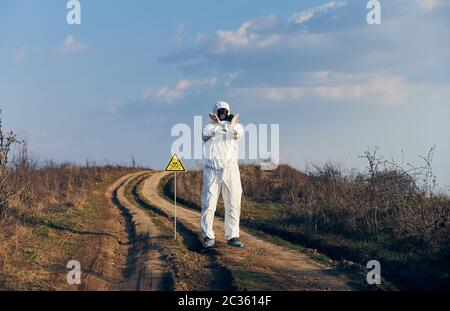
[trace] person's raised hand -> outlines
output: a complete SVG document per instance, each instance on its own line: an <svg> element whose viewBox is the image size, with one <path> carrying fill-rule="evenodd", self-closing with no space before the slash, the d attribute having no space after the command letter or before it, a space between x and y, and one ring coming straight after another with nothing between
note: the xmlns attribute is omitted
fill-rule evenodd
<svg viewBox="0 0 450 311"><path fill-rule="evenodd" d="M220 120L216 114L211 112L210 111L209 116L213 124L220 124Z"/></svg>
<svg viewBox="0 0 450 311"><path fill-rule="evenodd" d="M241 113L236 113L238 114L235 114L231 121L231 125L235 125L238 121L240 114Z"/></svg>

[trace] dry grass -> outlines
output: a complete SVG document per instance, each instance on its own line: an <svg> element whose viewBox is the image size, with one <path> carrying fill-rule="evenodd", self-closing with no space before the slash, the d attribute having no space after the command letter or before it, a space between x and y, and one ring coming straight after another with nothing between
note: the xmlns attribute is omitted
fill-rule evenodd
<svg viewBox="0 0 450 311"><path fill-rule="evenodd" d="M448 263L450 259L450 199L446 193L437 189L431 165L434 149L425 157L421 157L423 165L417 168L409 164L400 165L391 160L384 160L378 153L378 149L365 152L363 156L368 162L366 171L344 170L341 165L329 164L322 166L313 165L304 174L286 165L282 165L273 171L262 171L256 166L241 166L241 174L244 193L243 200L242 223L248 226L285 239L319 249L331 257L339 259L350 259L364 264L371 259L378 259L382 262L385 273L402 288L425 289L450 288ZM202 176L200 170L183 174L178 179L178 197L179 201L196 209L200 209ZM169 178L164 188L166 193L171 197L173 190L173 180ZM217 213L223 216L222 202Z"/></svg>
<svg viewBox="0 0 450 311"><path fill-rule="evenodd" d="M78 242L87 243L87 238L69 239L67 231L56 230L55 226L73 229L81 222L87 223L92 213L98 212L101 208L90 205L100 185L130 171L130 168L110 165L100 166L88 163L84 166L75 165L70 163L58 164L51 161L42 163L30 158L25 143L18 140L16 135L12 132L5 134L2 128L0 118L0 288L17 289L54 289L56 284L57 269L65 269L65 265L61 263L68 253L75 254L83 251Z"/></svg>
<svg viewBox="0 0 450 311"><path fill-rule="evenodd" d="M94 220L98 221L96 228L101 225L102 221L98 216L104 206L95 206L91 203L98 197L104 198L103 191L99 196L97 193L104 183L109 183L130 169L114 167L94 168L79 167L67 164L61 165L47 164L38 168L29 168L21 173L20 177L12 173L10 177L16 186L24 183L28 185L11 203L3 212L3 216L0 222L0 284L4 283L3 287L18 290L48 290L60 285L63 279L56 279L65 268L64 263L68 261L67 257L83 258L86 247L91 243L92 239L86 236L74 236L70 234L71 230L82 230Z"/></svg>

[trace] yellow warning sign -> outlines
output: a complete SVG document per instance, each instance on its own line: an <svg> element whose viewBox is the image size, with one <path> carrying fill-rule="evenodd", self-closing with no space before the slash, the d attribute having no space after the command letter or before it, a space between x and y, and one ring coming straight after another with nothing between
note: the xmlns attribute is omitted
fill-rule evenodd
<svg viewBox="0 0 450 311"><path fill-rule="evenodd" d="M175 153L164 170L167 172L184 172L186 171L182 163L176 154Z"/></svg>

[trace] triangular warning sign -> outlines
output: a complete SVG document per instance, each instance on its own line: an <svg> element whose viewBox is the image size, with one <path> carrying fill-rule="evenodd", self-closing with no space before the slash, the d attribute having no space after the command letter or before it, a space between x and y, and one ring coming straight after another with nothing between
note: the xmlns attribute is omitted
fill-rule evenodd
<svg viewBox="0 0 450 311"><path fill-rule="evenodd" d="M176 154L175 153L164 170L167 172L184 172L186 171L182 163Z"/></svg>

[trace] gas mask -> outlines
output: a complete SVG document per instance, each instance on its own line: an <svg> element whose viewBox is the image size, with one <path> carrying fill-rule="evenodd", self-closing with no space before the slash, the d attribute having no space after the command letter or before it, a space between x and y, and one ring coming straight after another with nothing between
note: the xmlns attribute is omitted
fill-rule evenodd
<svg viewBox="0 0 450 311"><path fill-rule="evenodd" d="M227 109L225 108L221 108L217 110L217 115L220 121L226 121L228 119L229 113Z"/></svg>

